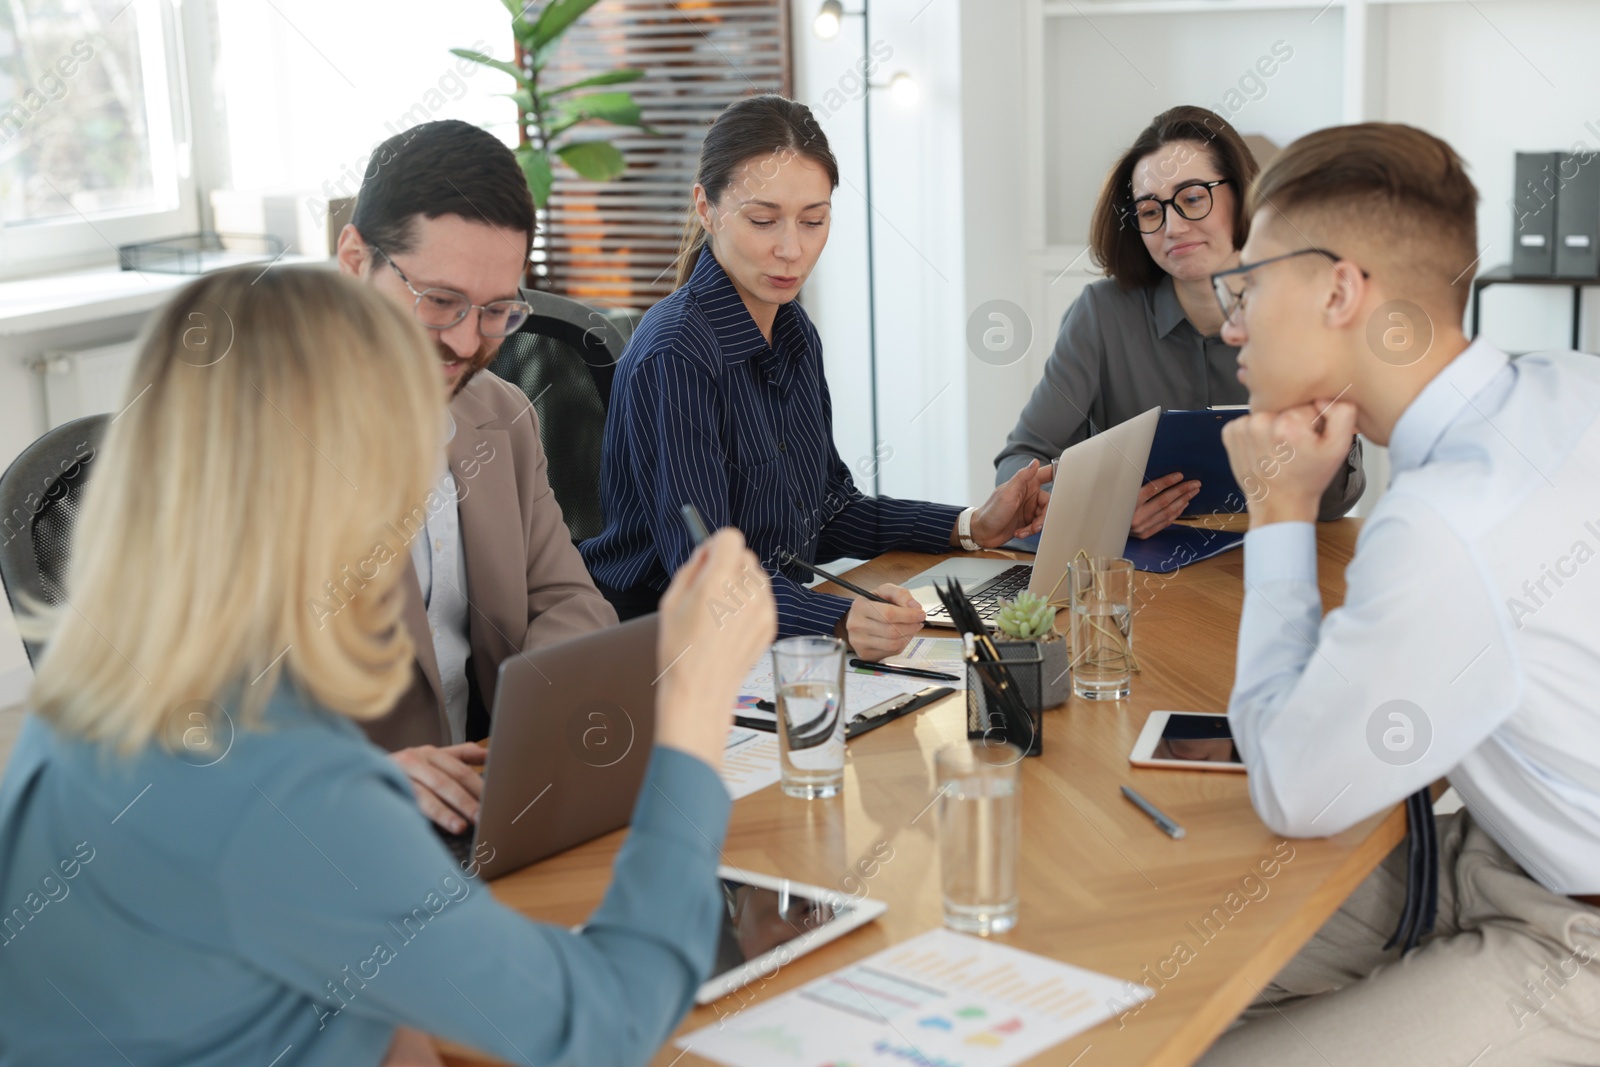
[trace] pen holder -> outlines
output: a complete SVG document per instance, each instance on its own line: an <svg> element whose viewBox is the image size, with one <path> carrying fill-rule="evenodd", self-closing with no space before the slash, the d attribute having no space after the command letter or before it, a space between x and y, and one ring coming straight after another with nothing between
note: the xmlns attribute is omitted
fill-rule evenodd
<svg viewBox="0 0 1600 1067"><path fill-rule="evenodd" d="M1046 683L1044 658L1034 642L1002 642L995 646L1027 710L1027 720L1022 722L1009 721L1002 704L996 700L984 675L987 665L968 658L966 664L967 706L967 733L969 739L1015 744L1028 757L1042 754L1042 697Z"/></svg>

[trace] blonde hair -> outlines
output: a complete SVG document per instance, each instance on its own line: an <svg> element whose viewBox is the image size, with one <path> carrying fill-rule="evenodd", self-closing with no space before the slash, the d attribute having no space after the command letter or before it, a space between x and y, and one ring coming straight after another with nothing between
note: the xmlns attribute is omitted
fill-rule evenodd
<svg viewBox="0 0 1600 1067"><path fill-rule="evenodd" d="M400 619L407 536L393 524L426 497L444 438L444 393L433 348L413 318L368 287L324 270L254 268L218 272L188 285L156 317L144 338L126 396L91 470L83 512L76 526L63 604L33 611L24 627L48 641L29 696L31 709L63 731L132 752L156 740L170 747L187 724L180 710L202 700L234 707L245 724L253 723L285 672L312 701L358 720L382 715L410 682L414 647ZM381 564L354 589L333 587L352 565Z"/></svg>

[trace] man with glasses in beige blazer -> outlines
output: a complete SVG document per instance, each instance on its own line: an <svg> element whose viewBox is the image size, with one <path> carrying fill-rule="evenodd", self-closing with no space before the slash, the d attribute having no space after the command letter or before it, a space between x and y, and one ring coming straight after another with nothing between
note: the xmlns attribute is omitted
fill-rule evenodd
<svg viewBox="0 0 1600 1067"><path fill-rule="evenodd" d="M402 616L418 651L412 685L388 716L366 725L371 740L390 750L411 780L423 813L449 832L465 832L477 814L485 750L474 742L486 735L499 665L511 656L615 624L617 615L589 578L550 487L535 412L522 391L486 370L505 337L515 332L531 312L518 293L535 223L533 201L512 152L491 135L463 121L440 121L413 127L378 145L369 161L352 219L339 236L337 256L340 272L363 279L415 313L437 345L450 402L451 425L434 488L372 557L342 567L313 612L335 612L386 562L412 564Z"/></svg>

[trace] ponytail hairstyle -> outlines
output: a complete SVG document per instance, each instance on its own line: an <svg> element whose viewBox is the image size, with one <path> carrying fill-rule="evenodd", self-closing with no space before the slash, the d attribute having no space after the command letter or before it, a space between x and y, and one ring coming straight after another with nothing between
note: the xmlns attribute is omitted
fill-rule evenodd
<svg viewBox="0 0 1600 1067"><path fill-rule="evenodd" d="M696 177L710 204L718 204L743 165L750 160L775 154L781 155L780 164L799 155L821 166L829 177L831 190L839 185L839 168L822 130L808 106L776 94L748 95L728 106L712 124L703 141ZM686 284L692 274L708 235L691 203L680 244L675 289Z"/></svg>

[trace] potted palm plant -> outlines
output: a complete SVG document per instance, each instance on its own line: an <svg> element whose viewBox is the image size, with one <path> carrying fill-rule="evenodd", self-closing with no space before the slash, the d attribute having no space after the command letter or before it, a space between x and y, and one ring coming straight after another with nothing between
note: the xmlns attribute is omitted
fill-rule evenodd
<svg viewBox="0 0 1600 1067"><path fill-rule="evenodd" d="M1032 660L1036 655L1039 659L1038 686L1028 684L1029 680L1018 678L1019 687L1025 699L1031 703L1037 691L1039 704L1030 711L1038 711L1064 703L1069 697L1070 644L1054 629L1056 608L1044 597L1024 591L1011 601L1003 601L995 619L995 626L1003 636L995 639L996 648L1005 659Z"/></svg>
<svg viewBox="0 0 1600 1067"><path fill-rule="evenodd" d="M543 77L565 32L599 0L549 0L534 12L535 5L517 0L501 0L511 15L511 26L516 45L514 62L498 60L472 49L452 48L452 54L510 75L516 82L514 91L506 95L516 103L519 143L515 151L537 208L545 208L555 181L553 158L558 157L573 171L589 181L609 181L621 175L627 166L621 151L609 140L602 126L632 127L651 133L657 132L642 120L639 106L627 91L593 91L638 80L645 74L641 69L619 68L551 87Z"/></svg>

